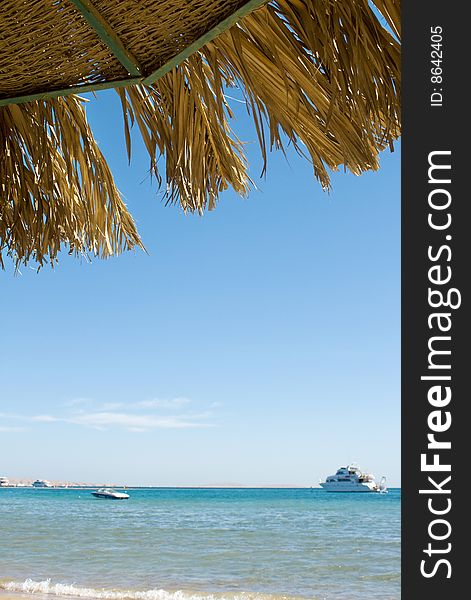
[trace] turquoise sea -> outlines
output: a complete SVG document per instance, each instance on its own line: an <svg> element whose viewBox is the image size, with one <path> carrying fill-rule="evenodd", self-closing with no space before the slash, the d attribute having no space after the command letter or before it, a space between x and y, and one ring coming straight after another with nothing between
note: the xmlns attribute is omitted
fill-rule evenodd
<svg viewBox="0 0 471 600"><path fill-rule="evenodd" d="M26 592L43 596L75 596L116 600L198 600L215 598L233 600L260 600L299 598L335 600L379 599L396 600L400 599L400 490L394 489L387 494L328 493L319 489L182 489L158 488L129 490L130 500L120 501L95 499L88 490L66 489L24 489L0 488L0 596L6 592Z"/></svg>

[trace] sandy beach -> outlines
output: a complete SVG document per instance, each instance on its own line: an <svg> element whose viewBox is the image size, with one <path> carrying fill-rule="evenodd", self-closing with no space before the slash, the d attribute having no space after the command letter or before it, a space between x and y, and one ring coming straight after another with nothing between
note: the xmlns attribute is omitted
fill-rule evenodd
<svg viewBox="0 0 471 600"><path fill-rule="evenodd" d="M0 598L3 600L31 600L31 595L26 593L12 592L0 589ZM44 595L43 598L45 597Z"/></svg>

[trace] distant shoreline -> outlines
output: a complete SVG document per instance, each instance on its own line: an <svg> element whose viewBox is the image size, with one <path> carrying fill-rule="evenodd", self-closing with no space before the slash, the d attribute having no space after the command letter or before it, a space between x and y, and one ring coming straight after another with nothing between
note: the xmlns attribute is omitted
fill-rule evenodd
<svg viewBox="0 0 471 600"><path fill-rule="evenodd" d="M132 490L149 490L153 489L170 490L178 490L201 489L216 490L229 489L227 490L242 489L252 490L283 489L290 490L323 489L318 485L311 486L271 485L258 486L230 485L213 485L191 486L140 486L112 484L102 485L104 484L91 484L87 485L56 485L44 488L40 487L36 488L31 485L18 487L14 485L4 486L0 486L0 489L21 489L56 490L60 489L67 490L91 490L105 487L110 488L118 488ZM388 489L395 489L400 490L402 486L392 486Z"/></svg>
<svg viewBox="0 0 471 600"><path fill-rule="evenodd" d="M35 487L31 485L14 485L0 486L0 489L87 489L95 489L104 487L113 488L140 489L312 489L321 489L319 485L313 486L287 485L210 485L181 485L177 486L153 485L123 485L115 483L111 484L87 484L83 485L63 484L54 484L50 487Z"/></svg>

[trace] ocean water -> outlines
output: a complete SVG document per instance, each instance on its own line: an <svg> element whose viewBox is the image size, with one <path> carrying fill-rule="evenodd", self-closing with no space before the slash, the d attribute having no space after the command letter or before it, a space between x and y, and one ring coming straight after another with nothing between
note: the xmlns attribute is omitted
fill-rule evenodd
<svg viewBox="0 0 471 600"><path fill-rule="evenodd" d="M60 489L6 489L0 489L0 595L6 591L53 596L75 596L116 600L186 600L195 599L261 600L300 598L335 600L379 599L396 600L400 598L400 490L394 489L387 494L337 494L315 489L130 489L130 500L118 501L95 499L88 490Z"/></svg>

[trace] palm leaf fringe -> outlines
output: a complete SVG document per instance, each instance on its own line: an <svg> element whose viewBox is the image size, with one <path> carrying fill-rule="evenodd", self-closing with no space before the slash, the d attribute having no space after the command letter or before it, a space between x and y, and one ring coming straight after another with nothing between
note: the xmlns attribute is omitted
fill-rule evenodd
<svg viewBox="0 0 471 600"><path fill-rule="evenodd" d="M70 253L81 254L88 252L104 258L133 247L142 245L133 220L126 208L115 185L112 175L87 123L82 100L76 96L47 101L37 101L22 105L9 105L0 110L0 142L1 146L0 177L2 192L0 200L0 261L4 250L18 264L34 260L40 267L46 262L54 262L63 245L68 246Z"/></svg>
<svg viewBox="0 0 471 600"><path fill-rule="evenodd" d="M378 168L378 152L393 145L400 133L400 30L398 0L372 0L388 25L385 29L367 0L276 0L255 11L147 88L141 85L117 90L122 104L127 152L131 158L131 128L136 124L149 154L151 170L160 182L159 157L165 157L166 198L169 203L179 203L184 210L202 212L213 209L222 191L231 186L239 195L247 195L250 185L243 145L229 125L233 115L226 94L230 87L240 88L252 117L265 167L269 150L284 149L287 142L312 162L314 174L324 188L330 187L329 171L343 167L355 174ZM55 261L63 244L74 254L88 252L103 258L141 244L133 221L121 199L107 165L88 127L82 100L76 96L9 107L0 110L1 163L0 248L18 263Z"/></svg>

